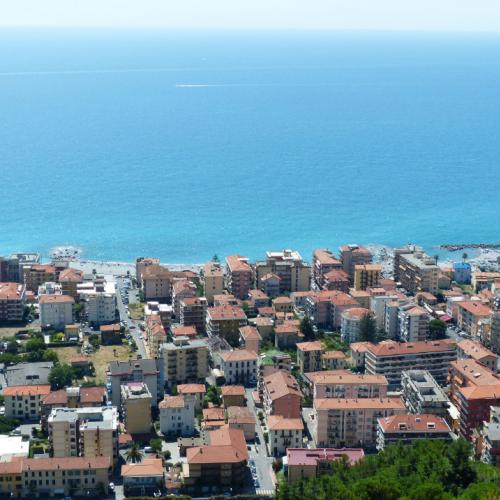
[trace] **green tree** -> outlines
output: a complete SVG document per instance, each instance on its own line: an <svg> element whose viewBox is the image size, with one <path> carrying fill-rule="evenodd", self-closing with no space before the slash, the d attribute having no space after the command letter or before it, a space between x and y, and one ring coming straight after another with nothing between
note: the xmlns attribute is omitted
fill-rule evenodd
<svg viewBox="0 0 500 500"><path fill-rule="evenodd" d="M125 455L126 456L127 462L138 463L142 462L143 458L144 458L144 454L141 450L138 444L134 442L131 446L127 451Z"/></svg>
<svg viewBox="0 0 500 500"><path fill-rule="evenodd" d="M221 396L221 389L215 386L210 386L207 391L205 397L205 402L207 403L211 403L216 406L217 406L221 405L222 401Z"/></svg>
<svg viewBox="0 0 500 500"><path fill-rule="evenodd" d="M25 347L26 352L34 352L42 350L46 348L43 338L35 337L26 342Z"/></svg>
<svg viewBox="0 0 500 500"><path fill-rule="evenodd" d="M42 358L43 361L51 361L55 363L59 362L58 361L58 357L57 352L51 349L47 349L43 351Z"/></svg>
<svg viewBox="0 0 500 500"><path fill-rule="evenodd" d="M6 352L7 352L14 355L19 353L19 347L16 341L14 340L10 340L7 345Z"/></svg>
<svg viewBox="0 0 500 500"><path fill-rule="evenodd" d="M437 319L432 319L429 323L429 338L432 340L437 340L446 338L447 325L444 321Z"/></svg>
<svg viewBox="0 0 500 500"><path fill-rule="evenodd" d="M154 438L150 440L149 444L152 449L157 453L160 453L162 449L162 442L160 438Z"/></svg>
<svg viewBox="0 0 500 500"><path fill-rule="evenodd" d="M376 322L372 314L367 313L360 319L359 334L359 340L362 341L374 342L376 339L376 334L377 330L376 326Z"/></svg>
<svg viewBox="0 0 500 500"><path fill-rule="evenodd" d="M53 390L57 390L71 385L74 377L74 372L71 366L67 364L56 364L51 370L49 374L49 382Z"/></svg>
<svg viewBox="0 0 500 500"><path fill-rule="evenodd" d="M20 423L18 420L6 418L5 416L1 415L0 416L0 433L3 434L7 434L9 433L20 425Z"/></svg>
<svg viewBox="0 0 500 500"><path fill-rule="evenodd" d="M82 315L83 308L82 304L76 303L74 306L73 310L75 315L75 319L80 322Z"/></svg>
<svg viewBox="0 0 500 500"><path fill-rule="evenodd" d="M301 320L300 325L300 330L306 339L313 339L315 336L313 325L309 317L306 316Z"/></svg>

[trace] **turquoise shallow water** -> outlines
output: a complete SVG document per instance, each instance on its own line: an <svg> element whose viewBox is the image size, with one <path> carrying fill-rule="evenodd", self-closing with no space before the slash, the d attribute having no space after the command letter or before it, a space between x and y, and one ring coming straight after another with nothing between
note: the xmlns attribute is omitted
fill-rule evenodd
<svg viewBox="0 0 500 500"><path fill-rule="evenodd" d="M53 245L81 245L87 258L129 260L143 254L157 255L167 262L200 262L214 255L239 252L256 259L267 249L298 248L308 259L313 248L352 242L395 245L412 241L429 247L446 242L500 242L500 37L493 35L277 33L41 31L5 31L0 33L0 254L22 250L48 251Z"/></svg>

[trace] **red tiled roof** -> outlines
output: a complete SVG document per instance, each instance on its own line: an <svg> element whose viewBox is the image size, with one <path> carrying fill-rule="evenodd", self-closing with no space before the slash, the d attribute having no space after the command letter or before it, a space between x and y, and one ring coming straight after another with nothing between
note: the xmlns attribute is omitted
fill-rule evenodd
<svg viewBox="0 0 500 500"><path fill-rule="evenodd" d="M378 419L379 424L384 432L394 433L405 432L403 433L414 432L450 432L450 428L444 419L435 415L423 414L412 414L410 415L397 415L381 418Z"/></svg>
<svg viewBox="0 0 500 500"><path fill-rule="evenodd" d="M20 386L12 386L4 388L3 393L4 396L19 396L17 395L28 396L36 395L40 396L47 395L50 393L50 385L22 385Z"/></svg>
<svg viewBox="0 0 500 500"><path fill-rule="evenodd" d="M74 303L74 298L70 296L66 295L57 295L54 294L50 295L42 295L39 299L39 304L60 303Z"/></svg>

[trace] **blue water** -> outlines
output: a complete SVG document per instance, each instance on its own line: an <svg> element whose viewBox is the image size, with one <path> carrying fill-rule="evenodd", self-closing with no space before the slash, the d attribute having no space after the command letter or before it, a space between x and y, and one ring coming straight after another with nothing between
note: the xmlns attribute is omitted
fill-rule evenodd
<svg viewBox="0 0 500 500"><path fill-rule="evenodd" d="M52 246L69 244L82 247L87 258L129 260L144 254L159 256L166 262L202 262L215 254L241 253L256 259L267 249L296 248L309 258L313 248L352 242L396 245L412 241L430 247L444 242L500 242L500 37L492 35L424 34L168 32L86 31L4 31L0 33L0 255L13 251L38 250L46 254Z"/></svg>

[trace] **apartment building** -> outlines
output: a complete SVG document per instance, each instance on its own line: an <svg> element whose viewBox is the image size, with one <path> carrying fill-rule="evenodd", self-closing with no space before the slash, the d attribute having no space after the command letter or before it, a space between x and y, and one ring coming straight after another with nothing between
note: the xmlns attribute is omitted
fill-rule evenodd
<svg viewBox="0 0 500 500"><path fill-rule="evenodd" d="M457 391L461 387L465 387L491 385L496 385L500 382L500 378L490 370L473 359L468 358L466 359L459 359L454 361L449 364L449 375L448 379L450 386L450 396L453 402L456 402Z"/></svg>
<svg viewBox="0 0 500 500"><path fill-rule="evenodd" d="M496 353L500 353L500 310L498 310L493 313L492 317L491 328L490 342L492 350Z"/></svg>
<svg viewBox="0 0 500 500"><path fill-rule="evenodd" d="M334 291L334 290L343 292L347 294L349 291L350 285L350 281L349 276L344 270L340 269L335 269L323 275L323 284L322 288L325 290L329 290Z"/></svg>
<svg viewBox="0 0 500 500"><path fill-rule="evenodd" d="M87 458L109 457L115 465L118 459L118 410L114 407L108 407L78 408L54 408L48 418L48 432L54 458L58 458L79 456Z"/></svg>
<svg viewBox="0 0 500 500"><path fill-rule="evenodd" d="M160 430L165 436L184 437L188 437L193 435L195 431L195 401L193 396L181 394L176 396L167 396L159 403L160 421Z"/></svg>
<svg viewBox="0 0 500 500"><path fill-rule="evenodd" d="M484 305L479 301L461 301L456 303L457 311L457 324L461 329L474 338L481 338L484 323L490 324L493 312L489 307Z"/></svg>
<svg viewBox="0 0 500 500"><path fill-rule="evenodd" d="M480 459L486 463L500 468L500 407L490 407L490 417L489 421L483 423L483 428L480 434L482 442Z"/></svg>
<svg viewBox="0 0 500 500"><path fill-rule="evenodd" d="M314 341L312 342L303 342L296 344L297 350L297 363L300 373L303 374L309 372L314 372L322 370L322 354L325 346L319 341Z"/></svg>
<svg viewBox="0 0 500 500"><path fill-rule="evenodd" d="M452 438L452 433L450 428L443 418L435 415L423 414L417 415L395 415L383 418L379 418L377 422L377 439L376 446L378 451L382 451L388 446L399 443L410 444L423 439L427 440L436 439L451 442Z"/></svg>
<svg viewBox="0 0 500 500"><path fill-rule="evenodd" d="M41 400L50 393L50 385L18 385L16 386L8 386L3 389L3 395L5 402L5 417L8 419L14 419L24 421L38 421L40 418Z"/></svg>
<svg viewBox="0 0 500 500"><path fill-rule="evenodd" d="M348 368L348 359L345 353L341 351L329 351L322 353L321 357L322 365L322 370L335 370L344 369Z"/></svg>
<svg viewBox="0 0 500 500"><path fill-rule="evenodd" d="M282 371L278 371L265 377L261 388L263 405L266 415L279 415L285 418L301 418L301 403L302 393L296 380L289 372Z"/></svg>
<svg viewBox="0 0 500 500"><path fill-rule="evenodd" d="M99 407L105 406L107 402L107 392L105 387L68 387L66 388L51 392L42 398L41 402L40 417L41 424L43 429L47 431L47 421L50 414L54 408L76 408Z"/></svg>
<svg viewBox="0 0 500 500"><path fill-rule="evenodd" d="M350 344L354 342L358 342L360 340L360 330L363 319L366 316L374 316L373 312L368 309L360 307L353 307L344 311L341 315L341 337L342 341Z"/></svg>
<svg viewBox="0 0 500 500"><path fill-rule="evenodd" d="M101 497L108 494L108 487L111 474L111 460L107 457L86 458L82 457L67 457L63 458L25 458L13 461L0 463L0 494L13 498L29 498L35 490L40 498L48 498L54 495L66 495Z"/></svg>
<svg viewBox="0 0 500 500"><path fill-rule="evenodd" d="M23 267L24 283L26 285L26 289L36 294L38 292L38 288L46 282L51 282L56 281L56 270L53 265L45 264L32 264L34 265L25 266Z"/></svg>
<svg viewBox="0 0 500 500"><path fill-rule="evenodd" d="M174 385L182 384L203 382L208 375L209 370L208 363L208 345L206 341L201 339L197 339L191 340L186 337L175 337L172 342L163 344L160 348L160 351L163 363L165 382L170 388Z"/></svg>
<svg viewBox="0 0 500 500"><path fill-rule="evenodd" d="M405 411L404 403L398 398L380 398L346 399L327 398L327 399L314 399L314 419L316 423L313 432L313 437L316 447L330 447L357 446L365 448L374 448L376 444L377 432L377 419L395 415L403 415Z"/></svg>
<svg viewBox="0 0 500 500"><path fill-rule="evenodd" d="M248 325L239 329L239 333L240 335L239 339L239 343L241 347L254 352L258 354L260 349L260 343L262 339L257 329L253 326Z"/></svg>
<svg viewBox="0 0 500 500"><path fill-rule="evenodd" d="M206 297L208 304L212 305L215 295L223 294L224 290L224 273L221 265L217 262L212 261L205 264L203 272L204 296Z"/></svg>
<svg viewBox="0 0 500 500"><path fill-rule="evenodd" d="M454 401L459 412L460 434L465 438L470 440L475 429L481 428L484 422L490 421L491 408L500 405L500 383L488 385L472 385L459 387L455 394Z"/></svg>
<svg viewBox="0 0 500 500"><path fill-rule="evenodd" d="M457 345L457 354L459 359L471 358L495 373L499 372L499 357L494 353L482 345L480 342L467 339L465 340L461 340Z"/></svg>
<svg viewBox="0 0 500 500"><path fill-rule="evenodd" d="M429 315L426 310L418 306L411 304L399 308L398 316L399 326L399 337L401 341L408 342L415 342L424 341L428 338L429 328Z"/></svg>
<svg viewBox="0 0 500 500"><path fill-rule="evenodd" d="M272 456L279 457L285 455L287 448L291 447L295 448L299 448L303 447L303 436L304 426L301 418L285 418L279 415L269 415L267 418L267 425L269 436L269 441L268 446Z"/></svg>
<svg viewBox="0 0 500 500"><path fill-rule="evenodd" d="M279 371L291 372L291 358L289 354L284 352L281 352L277 350L267 351L260 356L258 361L259 371L259 381L261 381L267 376Z"/></svg>
<svg viewBox="0 0 500 500"><path fill-rule="evenodd" d="M208 485L215 485L225 487L233 486L240 487L244 482L247 470L248 453L243 431L226 427L219 430L208 432L207 439L209 444L187 448L187 464L182 468L185 486L193 486L204 487Z"/></svg>
<svg viewBox="0 0 500 500"><path fill-rule="evenodd" d="M313 253L312 270L314 282L319 290L325 286L325 275L332 271L338 271L342 269L342 263L334 256L330 250L326 249L316 249Z"/></svg>
<svg viewBox="0 0 500 500"><path fill-rule="evenodd" d="M269 297L275 297L279 296L281 288L281 278L277 275L273 273L266 273L260 280L260 286L262 291Z"/></svg>
<svg viewBox="0 0 500 500"><path fill-rule="evenodd" d="M286 349L293 348L304 339L304 335L300 331L299 325L294 322L290 321L285 322L274 327L275 341L275 347L278 349Z"/></svg>
<svg viewBox="0 0 500 500"><path fill-rule="evenodd" d="M144 458L140 463L129 463L122 465L120 474L123 479L123 492L126 497L130 497L135 495L140 496L148 495L153 496L163 489L166 483L165 473L165 469L161 458Z"/></svg>
<svg viewBox="0 0 500 500"><path fill-rule="evenodd" d="M395 250L394 263L394 279L402 284L400 285L409 292L415 294L419 292L429 292L434 294L438 292L439 267L434 258L428 255L419 247L410 245L406 247Z"/></svg>
<svg viewBox="0 0 500 500"><path fill-rule="evenodd" d="M260 261L255 264L256 283L258 288L262 288L261 279L265 276L270 273L274 274L280 278L280 294L287 294L293 292L310 290L311 268L310 264L304 261L299 253L289 249L281 251L266 251L266 261Z"/></svg>
<svg viewBox="0 0 500 500"><path fill-rule="evenodd" d="M167 335L162 323L160 315L156 314L151 314L146 316L144 329L146 342L146 349L150 358L156 358L159 354L159 348L167 339Z"/></svg>
<svg viewBox="0 0 500 500"><path fill-rule="evenodd" d="M455 342L451 340L447 340L402 343L391 341L382 342L377 345L368 344L365 354L365 369L367 374L376 374L383 375L387 378L390 388L398 388L401 383L401 376L403 371L411 369L427 369L439 384L444 385L447 379L449 363L456 360L457 355Z"/></svg>
<svg viewBox="0 0 500 500"><path fill-rule="evenodd" d="M152 419L151 416L151 409L152 397L146 385L142 382L129 382L121 386L121 412L126 429L129 434L134 435L149 434L151 430Z"/></svg>
<svg viewBox="0 0 500 500"><path fill-rule="evenodd" d="M72 324L74 321L74 298L68 295L42 295L39 300L40 316L40 320L42 328L64 329L65 325Z"/></svg>
<svg viewBox="0 0 500 500"><path fill-rule="evenodd" d="M226 287L229 292L237 298L243 300L247 298L249 290L252 288L253 282L253 272L251 267L248 262L248 258L238 255L234 255L226 257L226 265L227 269L226 276Z"/></svg>
<svg viewBox="0 0 500 500"><path fill-rule="evenodd" d="M442 388L441 388L428 370L404 370L402 374L401 384L402 388L402 399L408 411L413 414L429 414L445 418L448 414L449 400Z"/></svg>
<svg viewBox="0 0 500 500"><path fill-rule="evenodd" d="M385 377L381 375L356 374L346 370L336 370L332 371L321 371L307 374L307 378L311 382L312 388L312 395L314 399L339 398L343 399L370 398L383 398L387 396L388 383Z"/></svg>
<svg viewBox="0 0 500 500"><path fill-rule="evenodd" d="M101 325L99 329L100 332L101 342L102 345L121 345L122 341L122 336L121 325L118 323L114 323L116 324ZM68 329L66 328L66 334Z"/></svg>
<svg viewBox="0 0 500 500"><path fill-rule="evenodd" d="M78 294L83 305L85 315L88 322L93 325L98 326L104 324L108 324L116 322L117 316L117 308L116 287L114 282L108 282L102 277L98 277L91 281L77 285Z"/></svg>
<svg viewBox="0 0 500 500"><path fill-rule="evenodd" d="M146 318L151 315L159 315L162 325L166 332L170 329L172 324L173 308L170 304L162 304L157 301L148 301L144 308L144 317Z"/></svg>
<svg viewBox="0 0 500 500"><path fill-rule="evenodd" d="M197 288L195 284L185 278L180 280L174 280L172 287L172 299L175 317L179 320L180 316L180 302L184 299L191 298L195 298L197 295Z"/></svg>
<svg viewBox="0 0 500 500"><path fill-rule="evenodd" d="M235 349L231 351L224 351L219 354L220 362L220 368L223 372L227 384L240 384L248 386L255 386L257 381L257 364L258 356L254 351L250 351L246 349Z"/></svg>
<svg viewBox="0 0 500 500"><path fill-rule="evenodd" d="M111 385L111 401L114 406L120 407L121 403L121 386L131 382L143 382L147 387L152 397L152 407L157 407L157 401L163 397L163 383L159 368L160 361L152 359L137 359L126 361L113 361L109 363L107 374L108 381Z"/></svg>
<svg viewBox="0 0 500 500"><path fill-rule="evenodd" d="M206 391L205 384L180 384L177 386L178 394L180 395L187 396L191 396L194 402L194 406L195 412L201 411L203 406L203 402Z"/></svg>
<svg viewBox="0 0 500 500"><path fill-rule="evenodd" d="M7 257L0 257L0 282L9 282L24 283L23 267L32 265L39 264L41 256L37 253L14 253Z"/></svg>
<svg viewBox="0 0 500 500"><path fill-rule="evenodd" d="M356 264L354 267L354 280L353 284L355 290L365 290L368 288L373 288L378 287L380 279L382 275L382 266L378 264Z"/></svg>
<svg viewBox="0 0 500 500"><path fill-rule="evenodd" d="M239 329L247 324L247 317L243 309L237 306L218 306L207 309L206 318L206 330L209 337L219 336L227 341L230 345L235 346L238 344L239 334Z"/></svg>
<svg viewBox="0 0 500 500"><path fill-rule="evenodd" d="M288 484L293 484L299 481L310 478L314 478L324 474L332 474L333 463L338 460L346 460L351 466L364 458L364 452L362 448L342 448L338 449L330 448L289 448L286 450L287 460Z"/></svg>
<svg viewBox="0 0 500 500"><path fill-rule="evenodd" d="M26 285L14 282L4 282L0 284L0 323L5 322L19 322L23 320L26 303Z"/></svg>
<svg viewBox="0 0 500 500"><path fill-rule="evenodd" d="M142 287L142 275L145 270L148 266L160 266L160 259L156 258L146 257L138 257L135 264L136 270L136 279L138 287Z"/></svg>
<svg viewBox="0 0 500 500"><path fill-rule="evenodd" d="M356 265L371 264L373 258L371 252L367 248L354 244L340 246L340 260L342 265L342 269L348 274L351 285L354 284L355 268Z"/></svg>
<svg viewBox="0 0 500 500"><path fill-rule="evenodd" d="M192 297L190 298L185 298L180 301L180 310L179 321L182 326L191 326L195 327L198 334L200 335L206 332L206 315L208 307L208 300L204 297Z"/></svg>
<svg viewBox="0 0 500 500"><path fill-rule="evenodd" d="M171 290L173 279L171 272L166 268L157 264L153 264L145 267L142 272L141 279L145 300L155 300L161 302L170 302L172 298L172 292Z"/></svg>
<svg viewBox="0 0 500 500"><path fill-rule="evenodd" d="M244 407L246 404L245 391L245 387L242 385L224 385L221 389L221 395L224 408L233 407Z"/></svg>
<svg viewBox="0 0 500 500"><path fill-rule="evenodd" d="M78 298L78 284L83 283L83 272L69 267L60 272L59 277L59 282L61 286L62 292L63 295L67 295L73 297L76 301Z"/></svg>

